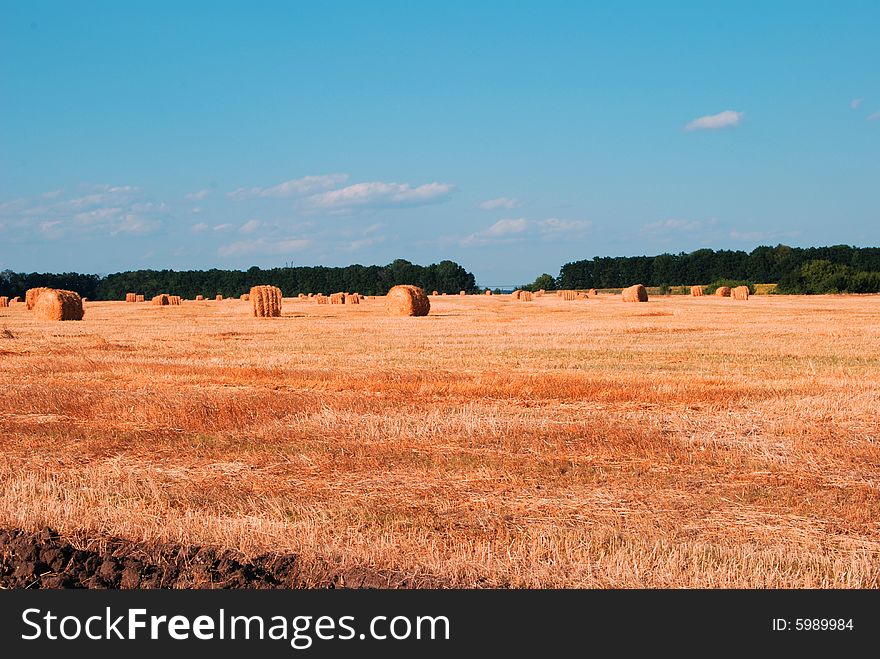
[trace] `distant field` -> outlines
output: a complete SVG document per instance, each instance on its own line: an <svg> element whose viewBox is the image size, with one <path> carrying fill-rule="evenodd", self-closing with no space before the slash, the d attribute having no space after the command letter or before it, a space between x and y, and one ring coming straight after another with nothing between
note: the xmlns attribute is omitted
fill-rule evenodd
<svg viewBox="0 0 880 659"><path fill-rule="evenodd" d="M166 307L118 302L87 303L84 322L36 322L20 303L0 312L0 527L33 530L49 524L75 543L109 535L151 543L207 544L253 556L267 552L294 552L317 586L326 565L367 568L437 585L496 587L879 587L880 566L880 296L753 296L749 301L672 295L626 305L616 296L564 302L551 294L526 303L503 296L433 296L428 318L386 318L381 297L350 306L285 298L282 318L252 318L249 302L213 300Z"/></svg>

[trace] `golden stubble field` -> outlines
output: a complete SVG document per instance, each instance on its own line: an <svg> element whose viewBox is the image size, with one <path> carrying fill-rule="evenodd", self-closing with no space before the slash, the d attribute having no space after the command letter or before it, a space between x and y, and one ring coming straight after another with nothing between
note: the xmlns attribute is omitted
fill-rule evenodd
<svg viewBox="0 0 880 659"><path fill-rule="evenodd" d="M303 565L361 566L408 575L412 582L471 587L880 587L880 296L752 297L749 301L673 296L627 305L614 296L564 302L552 295L522 303L505 296L433 297L430 317L386 318L382 297L345 307L285 298L282 318L252 318L249 302L185 302L179 307L90 301L84 322L38 322L19 304L0 312L0 527L29 529L50 525L74 541L108 534L136 540L219 545L251 556L268 551L298 553Z"/></svg>

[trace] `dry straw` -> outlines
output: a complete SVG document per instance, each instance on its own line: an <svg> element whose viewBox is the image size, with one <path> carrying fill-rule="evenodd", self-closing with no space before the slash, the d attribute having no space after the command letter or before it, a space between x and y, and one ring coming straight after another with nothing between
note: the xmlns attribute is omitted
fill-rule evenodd
<svg viewBox="0 0 880 659"><path fill-rule="evenodd" d="M736 300L748 300L750 292L748 286L739 286L731 289L731 297Z"/></svg>
<svg viewBox="0 0 880 659"><path fill-rule="evenodd" d="M9 300L8 296L0 296L0 308L5 308L9 306Z"/></svg>
<svg viewBox="0 0 880 659"><path fill-rule="evenodd" d="M46 287L39 287L35 288L27 289L25 298L27 310L31 310L34 308L36 301L42 293L53 289Z"/></svg>
<svg viewBox="0 0 880 659"><path fill-rule="evenodd" d="M717 288L715 292L715 296L724 297L730 297L731 293L731 288L726 286L722 286Z"/></svg>
<svg viewBox="0 0 880 659"><path fill-rule="evenodd" d="M78 293L66 290L50 289L44 289L37 298L33 308L36 319L54 321L82 320L84 313L82 299Z"/></svg>
<svg viewBox="0 0 880 659"><path fill-rule="evenodd" d="M648 302L648 296L646 288L641 284L636 284L623 290L622 295L622 300L625 302Z"/></svg>
<svg viewBox="0 0 880 659"><path fill-rule="evenodd" d="M691 296L697 297L700 296L704 296L704 287L702 286L692 286L691 289Z"/></svg>
<svg viewBox="0 0 880 659"><path fill-rule="evenodd" d="M253 286L249 292L254 317L281 317L282 294L281 290L277 287L269 285Z"/></svg>
<svg viewBox="0 0 880 659"><path fill-rule="evenodd" d="M400 316L427 316L430 310L430 302L426 294L421 288L411 285L397 285L390 289L386 297L386 309L389 315Z"/></svg>

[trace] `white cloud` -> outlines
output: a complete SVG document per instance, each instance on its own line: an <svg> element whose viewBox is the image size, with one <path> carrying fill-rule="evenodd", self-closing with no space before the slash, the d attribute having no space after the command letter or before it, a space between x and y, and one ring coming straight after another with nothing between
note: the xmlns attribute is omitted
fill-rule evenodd
<svg viewBox="0 0 880 659"><path fill-rule="evenodd" d="M522 201L516 198L499 197L494 199L486 200L479 205L481 209L487 210L508 209L508 210L517 208L523 205Z"/></svg>
<svg viewBox="0 0 880 659"><path fill-rule="evenodd" d="M45 192L40 197L48 199L56 198L62 194L64 190L61 189L54 190Z"/></svg>
<svg viewBox="0 0 880 659"><path fill-rule="evenodd" d="M191 231L195 233L200 233L205 231L209 229L209 225L203 222L191 225Z"/></svg>
<svg viewBox="0 0 880 659"><path fill-rule="evenodd" d="M850 103L850 107L854 110L858 109L861 105L863 100L862 98L854 98Z"/></svg>
<svg viewBox="0 0 880 659"><path fill-rule="evenodd" d="M698 117L690 122L685 127L685 131L690 131L710 129L718 129L737 125L741 123L744 113L730 110L726 110L717 114Z"/></svg>
<svg viewBox="0 0 880 659"><path fill-rule="evenodd" d="M186 199L190 201L199 201L205 199L210 193L210 189L201 189L201 190L184 195Z"/></svg>
<svg viewBox="0 0 880 659"><path fill-rule="evenodd" d="M250 234L259 229L262 224L259 220L251 219L244 224L239 228L239 232L245 234Z"/></svg>
<svg viewBox="0 0 880 659"><path fill-rule="evenodd" d="M454 187L449 184L435 182L412 187L408 184L377 182L367 182L355 184L336 190L310 196L309 200L313 206L324 209L342 209L354 207L386 207L400 205L421 205L446 201Z"/></svg>
<svg viewBox="0 0 880 659"><path fill-rule="evenodd" d="M191 208L191 213L196 214L198 214L202 212L202 208L197 206Z"/></svg>
<svg viewBox="0 0 880 659"><path fill-rule="evenodd" d="M547 238L557 237L563 234L568 237L578 237L591 231L593 224L591 221L581 220L574 220L554 218L549 218L535 223L538 232Z"/></svg>
<svg viewBox="0 0 880 659"><path fill-rule="evenodd" d="M872 121L880 119L880 111L870 114L867 118L867 120Z"/></svg>
<svg viewBox="0 0 880 659"><path fill-rule="evenodd" d="M528 221L524 218L517 218L513 219L503 219L499 220L486 229L476 232L464 237L459 241L461 246L483 245L495 242L508 242L516 236L526 231L528 227Z"/></svg>
<svg viewBox="0 0 880 659"><path fill-rule="evenodd" d="M227 196L234 200L240 200L254 198L282 198L300 196L335 187L348 180L348 174L335 173L335 174L311 176L290 180L268 188L255 187L249 188L239 188L231 192Z"/></svg>
<svg viewBox="0 0 880 659"><path fill-rule="evenodd" d="M226 231L233 228L233 225L230 223L224 223L216 225L213 228L214 231Z"/></svg>
<svg viewBox="0 0 880 659"><path fill-rule="evenodd" d="M529 220L525 218L502 219L485 229L466 236L458 241L461 246L487 245L493 243L508 243L527 239L540 239L546 241L558 240L563 237L567 239L577 239L590 232L593 225L592 221L554 218L549 218L541 220Z"/></svg>
<svg viewBox="0 0 880 659"><path fill-rule="evenodd" d="M286 254L299 251L307 247L312 243L307 239L278 239L258 238L260 239L238 241L218 247L218 255L225 257L234 257L258 254L263 255L273 255Z"/></svg>
<svg viewBox="0 0 880 659"><path fill-rule="evenodd" d="M667 236L673 233L693 233L715 224L714 220L707 222L696 220L668 219L645 224L641 227L640 232L647 237L662 237Z"/></svg>

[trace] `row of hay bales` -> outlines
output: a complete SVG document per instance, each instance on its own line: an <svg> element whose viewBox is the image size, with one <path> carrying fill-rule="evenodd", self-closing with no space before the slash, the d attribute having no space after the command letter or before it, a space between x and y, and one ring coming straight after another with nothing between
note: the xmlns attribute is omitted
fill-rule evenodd
<svg viewBox="0 0 880 659"><path fill-rule="evenodd" d="M715 291L714 296L721 297L730 297L736 300L749 300L750 291L748 286L743 285L733 288L722 286L718 287ZM703 286L691 286L691 295L695 297L705 296L705 291Z"/></svg>

